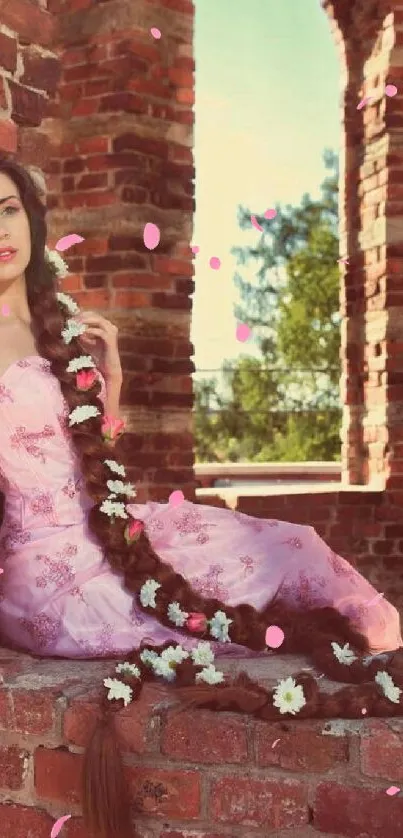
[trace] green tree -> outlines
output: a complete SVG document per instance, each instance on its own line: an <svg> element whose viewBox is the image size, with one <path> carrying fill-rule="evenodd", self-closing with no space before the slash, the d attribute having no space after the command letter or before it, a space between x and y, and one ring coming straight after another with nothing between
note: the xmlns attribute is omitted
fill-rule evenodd
<svg viewBox="0 0 403 838"><path fill-rule="evenodd" d="M234 311L238 321L250 324L259 349L259 358L242 357L223 365L223 388L215 378L196 386L195 416L196 454L198 460L233 460L270 461L338 459L340 451L340 412L338 386L340 371L339 348L340 342L338 244L338 166L336 154L327 150L323 158L329 174L323 182L321 196L317 201L304 194L299 206L278 206L275 219L256 218L264 230L255 246L233 248L240 268L255 264L257 270L247 279L237 272L234 279L241 299ZM239 216L240 229L251 228L251 211L240 207Z"/></svg>

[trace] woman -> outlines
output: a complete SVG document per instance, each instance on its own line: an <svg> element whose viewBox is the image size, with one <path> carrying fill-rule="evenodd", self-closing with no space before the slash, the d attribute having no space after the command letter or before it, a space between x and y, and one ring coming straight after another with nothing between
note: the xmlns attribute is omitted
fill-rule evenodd
<svg viewBox="0 0 403 838"><path fill-rule="evenodd" d="M46 250L45 210L31 175L5 154L0 157L0 425L0 471L5 503L1 542L0 630L4 644L36 654L71 658L124 657L104 683L104 718L88 748L85 772L84 807L88 825L100 838L123 838L129 820L112 714L138 697L143 681L158 676L176 684L184 701L220 710L233 709L263 718L279 718L287 712L305 717L360 717L364 707L368 715L401 715L402 654L367 657L400 649L402 642L398 612L375 591L348 563L330 550L312 528L276 521L255 519L234 512L191 504L126 503L134 493L113 447L120 428L118 414L122 377L115 326L93 312L81 315L71 298L57 290L57 277L64 273L64 260ZM214 664L214 655L267 653L267 648L310 655L321 670L334 679L355 684L331 695L320 693L315 678L305 673L285 680L269 693L242 675L233 687Z"/></svg>

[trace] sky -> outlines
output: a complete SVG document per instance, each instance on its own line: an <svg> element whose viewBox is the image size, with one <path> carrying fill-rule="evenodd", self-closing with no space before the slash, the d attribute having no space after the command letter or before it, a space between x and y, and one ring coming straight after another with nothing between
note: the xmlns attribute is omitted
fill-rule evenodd
<svg viewBox="0 0 403 838"><path fill-rule="evenodd" d="M193 299L192 340L195 346L194 360L198 370L219 368L224 359L256 352L252 336L247 343L237 342L235 335L237 322L234 316L234 305L238 298L233 280L237 262L230 252L234 245L250 244L259 238L259 231L240 231L237 220L239 204L259 215L277 204L298 204L305 191L317 196L324 176L323 151L326 147L338 150L340 138L339 108L340 90L338 57L327 18L318 0L195 0L196 119L195 124L196 205L192 244L201 248L195 259L195 293ZM208 264L211 256L220 257L222 268L213 271Z"/></svg>

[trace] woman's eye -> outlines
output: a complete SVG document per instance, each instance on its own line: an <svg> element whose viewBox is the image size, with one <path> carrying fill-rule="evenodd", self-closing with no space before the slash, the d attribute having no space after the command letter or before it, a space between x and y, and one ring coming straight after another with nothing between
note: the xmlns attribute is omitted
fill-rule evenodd
<svg viewBox="0 0 403 838"><path fill-rule="evenodd" d="M12 214L13 214L19 211L19 208L11 206L7 206L4 211L7 213Z"/></svg>

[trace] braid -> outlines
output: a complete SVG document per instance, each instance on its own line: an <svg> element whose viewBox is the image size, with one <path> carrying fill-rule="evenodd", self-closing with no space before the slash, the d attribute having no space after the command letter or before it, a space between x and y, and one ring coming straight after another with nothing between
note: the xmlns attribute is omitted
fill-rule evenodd
<svg viewBox="0 0 403 838"><path fill-rule="evenodd" d="M255 651L265 651L267 625L278 625L285 634L279 653L307 654L322 673L345 685L335 693L320 691L315 676L302 672L289 679L299 692L299 717L304 718L361 718L364 711L370 716L396 716L402 714L403 668L403 649L381 661L358 659L369 651L368 640L356 630L349 619L332 607L317 608L303 612L275 599L260 611L249 605L229 606L217 599L202 597L185 578L159 557L139 521L140 536L133 542L126 540L126 522L118 517L109 518L101 508L110 495L107 486L110 475L105 461L110 457L110 446L103 440L102 429L104 413L100 381L95 379L91 388L83 393L77 389L74 373L66 371L70 361L82 352L76 337L66 346L60 334L69 316L68 306L58 299L55 292L54 274L44 258L46 237L45 212L38 191L28 173L5 155L0 155L0 169L10 176L18 186L30 222L32 254L26 273L28 299L38 351L50 364L51 371L58 381L69 412L84 405L97 408L98 414L70 427L66 415L66 429L79 460L87 494L95 502L88 515L89 528L98 540L111 567L123 574L125 585L144 610L172 629L168 608L174 604L186 616L180 631L192 637L201 635L189 618L193 614L202 617L213 635L211 621L219 616L226 624L227 640ZM154 678L155 658L165 662L164 653L178 653L175 663L175 684L184 705L247 713L261 719L279 719L282 711L276 691L264 689L242 673L232 685L216 677L223 674L210 671L208 685L204 666L193 650L190 655L179 646L164 645L159 649L136 649L119 668L120 679L110 679L113 689L117 684L124 689L124 701L139 698L143 682ZM125 838L123 826L131 821L128 812L123 816L123 777L112 725L108 723L96 731L86 754L84 808L87 824L100 838ZM354 659L346 666L331 649L339 643L349 647ZM117 701L112 702L103 694L104 717L121 708L122 694L111 696ZM155 600L151 603L141 597L143 585L154 585Z"/></svg>

